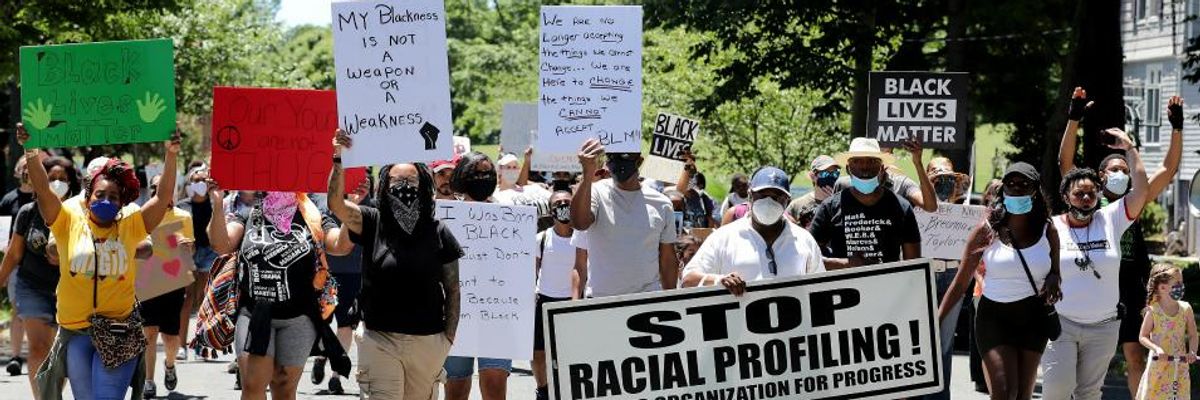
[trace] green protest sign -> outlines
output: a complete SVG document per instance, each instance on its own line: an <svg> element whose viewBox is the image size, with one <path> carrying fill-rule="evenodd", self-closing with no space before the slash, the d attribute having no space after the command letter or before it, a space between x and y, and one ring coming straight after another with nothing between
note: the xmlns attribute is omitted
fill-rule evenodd
<svg viewBox="0 0 1200 400"><path fill-rule="evenodd" d="M174 82L173 46L170 39L148 40L20 47L21 103L22 121L32 136L26 146L44 148L164 141L168 139L175 128L176 118Z"/></svg>

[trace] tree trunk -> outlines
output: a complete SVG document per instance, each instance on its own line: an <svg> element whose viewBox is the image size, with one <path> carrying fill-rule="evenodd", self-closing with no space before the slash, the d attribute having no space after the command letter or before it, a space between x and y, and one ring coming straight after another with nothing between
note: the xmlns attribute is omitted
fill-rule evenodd
<svg viewBox="0 0 1200 400"><path fill-rule="evenodd" d="M1080 167L1098 168L1101 160L1114 151L1102 144L1100 137L1102 130L1115 127L1124 129L1125 117L1123 78L1123 57L1120 32L1120 18L1121 2L1117 0L1088 0L1080 2L1084 23L1076 27L1079 31L1076 63L1074 64L1076 81L1087 90L1089 99L1096 103L1083 122L1084 134L1082 141L1083 147L1083 162Z"/></svg>
<svg viewBox="0 0 1200 400"><path fill-rule="evenodd" d="M967 129L962 138L970 146L961 150L950 150L945 152L945 156L951 160L958 172L973 173L972 159L970 157L971 149L974 145L974 120L971 108L968 106L966 115L961 117L967 118ZM952 39L966 37L967 17L966 0L948 0L948 15L947 38ZM948 40L945 47L946 57L946 72L966 72L965 57L967 42L959 40ZM971 75L968 75L968 88L970 85Z"/></svg>
<svg viewBox="0 0 1200 400"><path fill-rule="evenodd" d="M850 131L851 137L858 137L866 135L866 128L869 90L869 73L872 69L874 53L875 13L873 6L869 6L861 13L863 25L856 38L853 57L854 61L853 92L853 101L851 111L851 124Z"/></svg>

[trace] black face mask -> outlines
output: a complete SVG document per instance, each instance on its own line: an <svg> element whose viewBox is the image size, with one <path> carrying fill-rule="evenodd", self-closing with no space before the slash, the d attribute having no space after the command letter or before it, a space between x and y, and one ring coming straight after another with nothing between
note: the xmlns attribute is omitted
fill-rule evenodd
<svg viewBox="0 0 1200 400"><path fill-rule="evenodd" d="M951 201L955 196L957 194L958 184L957 180L952 177L938 178L933 182L935 189L935 194L939 201L946 202Z"/></svg>
<svg viewBox="0 0 1200 400"><path fill-rule="evenodd" d="M497 183L497 178L494 172L490 171L489 172L476 174L467 178L463 183L464 192L470 199L478 201L486 201L495 191Z"/></svg>
<svg viewBox="0 0 1200 400"><path fill-rule="evenodd" d="M552 212L553 218L558 222L564 224L570 223L570 204L561 204L553 207Z"/></svg>
<svg viewBox="0 0 1200 400"><path fill-rule="evenodd" d="M388 195L391 205L391 209L396 220L405 232L412 234L419 220L420 212L418 188L407 181L400 181L389 188Z"/></svg>
<svg viewBox="0 0 1200 400"><path fill-rule="evenodd" d="M637 164L636 160L632 160L619 158L615 158L608 161L607 166L612 173L614 178L618 182L623 182L627 181L635 175L637 171Z"/></svg>

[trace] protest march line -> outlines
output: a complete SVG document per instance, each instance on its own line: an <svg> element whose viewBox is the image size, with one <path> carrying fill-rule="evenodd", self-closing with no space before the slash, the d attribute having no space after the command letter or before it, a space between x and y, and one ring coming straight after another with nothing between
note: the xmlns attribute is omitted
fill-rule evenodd
<svg viewBox="0 0 1200 400"><path fill-rule="evenodd" d="M643 399L664 400L804 398L902 398L941 391L943 382L934 280L928 258L748 284L745 296L735 298L723 287L696 288L546 304L544 314L551 397L557 399Z"/></svg>

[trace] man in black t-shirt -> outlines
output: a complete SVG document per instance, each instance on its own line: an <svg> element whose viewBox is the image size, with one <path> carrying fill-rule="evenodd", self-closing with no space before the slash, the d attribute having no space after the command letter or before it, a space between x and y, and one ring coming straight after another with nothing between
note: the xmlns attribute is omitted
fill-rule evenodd
<svg viewBox="0 0 1200 400"><path fill-rule="evenodd" d="M877 140L866 138L854 138L848 151L837 156L839 164L846 166L850 176L851 188L838 193L828 199L817 208L810 230L814 237L824 250L826 268L830 270L891 262L921 257L920 232L910 203L888 190L880 190L879 176L886 166L894 161L894 156L880 151Z"/></svg>

